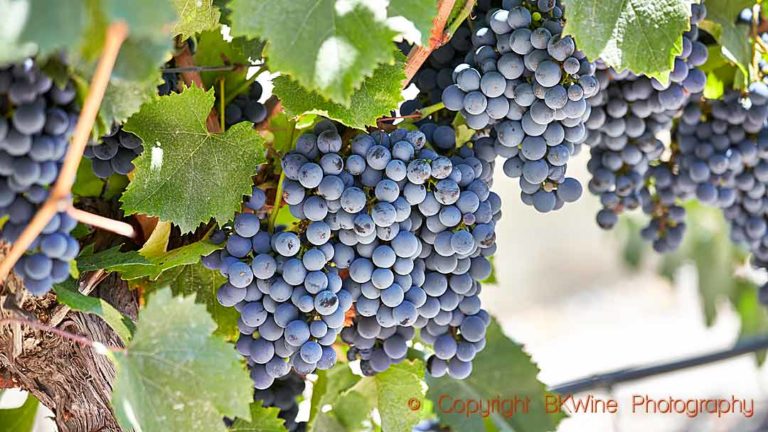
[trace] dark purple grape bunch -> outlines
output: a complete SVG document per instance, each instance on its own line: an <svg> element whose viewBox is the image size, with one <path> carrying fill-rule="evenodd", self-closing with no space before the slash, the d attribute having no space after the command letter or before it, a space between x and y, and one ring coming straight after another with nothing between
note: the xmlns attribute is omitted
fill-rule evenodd
<svg viewBox="0 0 768 432"><path fill-rule="evenodd" d="M539 2L546 9L539 9L537 2L513 0L505 2L504 8L494 10L476 27L472 36L473 52L453 72L454 85L447 87L443 94L443 101L449 110L461 112L471 128L479 130L505 119L521 122L528 136L541 136L551 122L559 123L564 127L576 127L583 123L588 107L585 101L599 90L594 75L594 67L576 47L572 37L562 36L563 12L559 2Z"/></svg>
<svg viewBox="0 0 768 432"><path fill-rule="evenodd" d="M443 101L449 110L461 112L470 128L482 130L492 125L490 136L493 143L485 141L480 145L486 149L492 148L505 159L504 173L520 180L523 201L541 212L549 212L579 198L582 186L574 179L565 177L567 163L587 137L584 121L589 117L590 106L586 101L597 93L599 86L594 76L595 68L577 48L571 36L562 36L563 12L559 2L518 1L504 1L503 8L490 11L475 29L472 38L474 51L453 72L454 85L447 87L443 93Z"/></svg>
<svg viewBox="0 0 768 432"><path fill-rule="evenodd" d="M248 87L248 91L235 97L234 100L227 105L224 112L226 126L230 127L235 124L246 121L256 124L263 122L267 117L268 114L265 105L259 102L263 92L263 88L259 82L255 81Z"/></svg>
<svg viewBox="0 0 768 432"><path fill-rule="evenodd" d="M448 87L454 84L452 76L455 68L465 62L466 57L473 50L471 29L475 22L484 20L485 15L491 7L491 1L477 2L473 11L473 15L463 22L457 29L446 44L433 51L411 81L418 88L419 93L415 99L404 101L400 108L400 115L409 115L425 106L440 103L442 99L442 93ZM450 119L441 117L440 121L450 123Z"/></svg>
<svg viewBox="0 0 768 432"><path fill-rule="evenodd" d="M333 248L327 235L321 238L314 237L309 227L303 232L279 231L271 234L267 231L266 222L259 219L256 213L237 213L227 238L225 248L202 258L203 263L207 268L219 270L228 280L217 291L217 299L224 307L235 307L241 315L238 324L241 334L236 346L238 351L247 358L256 389L268 389L275 380L285 376L293 370L304 376L318 369L328 369L335 364L336 354L332 346L344 324L346 313L354 302L351 294L342 288L342 280L337 269L332 266ZM246 203L247 207L263 206L266 200L261 190L254 187L254 193Z"/></svg>
<svg viewBox="0 0 768 432"><path fill-rule="evenodd" d="M305 383L303 378L294 371L285 376L274 380L273 385L266 389L260 390L256 390L254 396L254 401L260 401L264 407L275 407L280 410L278 417L285 421L284 426L290 432L301 432L305 430L306 426L306 422L297 422L296 419L299 410L298 399L302 394L305 388Z"/></svg>
<svg viewBox="0 0 768 432"><path fill-rule="evenodd" d="M335 245L334 261L339 268L348 269L349 278L343 282L356 299L356 314L352 326L342 331L342 340L351 346L347 356L350 361L359 359L361 370L366 376L379 373L404 359L415 330L427 328L441 335L452 330L453 336L467 317L480 314L479 281L488 277L492 268L487 258L495 252L495 225L501 215L501 200L490 189L494 161L478 157L470 144L456 148L455 133L450 127L425 124L420 130L429 145L405 152L397 144L407 135L406 131L394 131L388 135L390 145L378 144L390 149L395 164L407 167L404 174L393 168L386 167L383 178L374 188L375 197L385 197L377 192L380 185L392 182L399 187L412 210L406 219L396 224L396 236L344 236L339 232L340 244ZM466 377L471 371L471 358L483 348L481 338L475 333L472 353L464 346L461 358L452 362L451 375L458 378ZM351 151L367 155L373 147L364 152L361 147L362 138L356 138ZM375 142L386 142L383 134L373 134Z"/></svg>
<svg viewBox="0 0 768 432"><path fill-rule="evenodd" d="M134 159L140 155L144 150L141 139L135 135L122 129L122 127L115 127L111 133L102 137L100 144L87 146L83 155L92 162L92 168L95 175L100 178L105 179L115 174L120 175L126 175L132 171L135 167L133 163Z"/></svg>
<svg viewBox="0 0 768 432"><path fill-rule="evenodd" d="M645 184L639 193L642 211L651 218L649 223L641 229L640 234L642 238L650 243L656 252L663 253L674 251L679 247L683 240L686 228L685 220L686 212L682 204L684 198L687 194L685 182L677 171L673 161L661 161L656 165L650 166L645 175Z"/></svg>
<svg viewBox="0 0 768 432"><path fill-rule="evenodd" d="M758 160L757 140L768 118L768 86L761 82L756 82L750 86L746 97L736 90L727 91L721 100L695 100L687 105L676 131L676 138L678 146L677 162L682 179L686 187L687 197L694 197L706 204L722 208L731 206L735 198L740 174L747 168L753 166Z"/></svg>
<svg viewBox="0 0 768 432"><path fill-rule="evenodd" d="M0 69L0 219L8 217L1 231L3 240L13 243L28 224L47 197L50 186L54 184L58 176L79 111L76 101L76 92L72 81L61 87L41 71L32 59ZM79 253L79 243L69 234L78 223L63 211L55 215L14 268L15 273L23 279L25 287L34 295L42 295L49 291L55 283L63 282L69 277L70 263Z"/></svg>
<svg viewBox="0 0 768 432"><path fill-rule="evenodd" d="M157 87L158 95L163 96L167 96L173 93L178 93L179 82L179 75L175 73L165 72L162 75L163 83Z"/></svg>
<svg viewBox="0 0 768 432"><path fill-rule="evenodd" d="M588 169L593 176L587 188L599 198L603 207L597 214L597 224L604 229L611 229L618 221L618 216L624 212L640 208L653 219L643 232L643 237L652 242L656 250L667 251L676 248L682 240L684 229L684 211L679 205L679 196L686 188L686 177L673 168L676 162L661 160L666 146L656 137L660 132L672 130L673 119L682 115L688 101L697 101L707 79L699 67L707 60L707 47L698 41L699 33L697 24L705 18L706 10L703 5L692 5L691 30L685 33L683 39L683 52L675 60L675 65L667 83L628 72L617 72L601 66L597 73L601 91L588 101L592 107L586 126L590 130L587 142L591 147ZM657 180L653 177L657 174L661 177Z"/></svg>

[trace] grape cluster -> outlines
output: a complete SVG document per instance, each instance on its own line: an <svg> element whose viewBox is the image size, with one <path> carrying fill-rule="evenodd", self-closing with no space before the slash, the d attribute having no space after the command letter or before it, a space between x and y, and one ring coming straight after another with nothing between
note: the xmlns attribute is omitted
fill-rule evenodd
<svg viewBox="0 0 768 432"><path fill-rule="evenodd" d="M686 196L684 184L685 180L675 171L674 159L669 161L661 161L656 165L649 167L645 175L646 183L640 191L640 199L643 212L651 217L650 221L640 232L642 238L650 242L655 251L662 253L676 250L682 242L686 230L685 217L685 209L679 204Z"/></svg>
<svg viewBox="0 0 768 432"><path fill-rule="evenodd" d="M92 167L94 174L100 178L105 179L114 174L125 175L131 172L134 168L133 160L144 151L141 139L131 133L125 131L120 127L116 127L110 134L103 137L98 145L90 145L85 148L84 156L92 161Z"/></svg>
<svg viewBox="0 0 768 432"><path fill-rule="evenodd" d="M280 411L278 416L285 421L284 427L290 432L303 432L306 427L306 422L296 422L296 418L299 410L297 399L303 392L305 388L305 383L301 376L292 371L286 376L276 379L273 384L268 389L256 390L254 396L254 400L261 401L264 407L277 407Z"/></svg>
<svg viewBox="0 0 768 432"><path fill-rule="evenodd" d="M759 267L768 268L768 208L765 204L768 178L768 103L768 86L761 82L756 82L750 86L746 97L742 97L735 92L726 94L722 101L712 101L708 103L710 122L703 124L690 123L690 129L701 130L697 147L703 148L695 155L704 156L703 151L709 150L709 157L698 159L691 156L692 164L704 160L710 173L708 180L714 190L713 195L718 198L724 195L728 198L709 201L722 208L725 216L731 226L731 239L737 243L746 245L753 254L753 264ZM719 175L720 165L727 165L726 171ZM725 153L721 149L727 145ZM700 119L708 117L702 114ZM726 155L726 162L721 161Z"/></svg>
<svg viewBox="0 0 768 432"><path fill-rule="evenodd" d="M259 102L263 92L263 88L259 82L253 81L247 92L236 96L234 100L226 106L224 114L225 122L226 126L229 127L237 123L248 121L255 124L263 122L266 118L268 113L266 108L263 104Z"/></svg>
<svg viewBox="0 0 768 432"><path fill-rule="evenodd" d="M453 84L453 72L456 67L465 62L473 49L472 38L472 29L477 21L484 21L484 17L492 5L492 1L481 1L476 3L472 15L459 26L446 44L433 51L416 74L412 82L419 90L418 96L414 99L405 101L400 108L400 115L407 115L411 114L427 105L432 105L442 101L442 94L445 89ZM408 50L404 50L404 54L408 54Z"/></svg>
<svg viewBox="0 0 768 432"><path fill-rule="evenodd" d="M351 294L342 288L342 280L337 270L328 265L334 249L328 242L316 246L293 232L283 231L270 234L261 227L261 220L253 213L239 213L235 219L225 249L204 257L203 264L212 269L217 269L229 279L217 291L217 299L224 306L236 308L240 312L239 326L241 335L236 345L241 354L248 357L252 378L257 389L268 389L276 379L283 377L293 369L304 376L317 368L326 370L336 362L336 354L331 346L344 324L345 314L354 302Z"/></svg>
<svg viewBox="0 0 768 432"><path fill-rule="evenodd" d="M158 95L163 96L169 95L174 92L178 93L179 75L175 73L164 72L162 75L163 83L157 87Z"/></svg>
<svg viewBox="0 0 768 432"><path fill-rule="evenodd" d="M587 100L598 92L599 86L594 74L595 68L577 48L571 36L562 36L563 12L559 2L541 2L510 0L503 3L503 8L491 10L474 30L472 36L473 50L464 63L455 68L452 75L454 83L443 91L442 98L447 109L461 112L469 127L479 131L493 125L490 138L494 140L493 148L505 159L504 172L510 177L519 178L524 202L543 212L549 212L581 196L581 187L575 179L565 179L566 163L588 136L583 123L589 115L590 107ZM490 143L482 143L484 147L491 148ZM561 184L565 190L559 192Z"/></svg>
<svg viewBox="0 0 768 432"><path fill-rule="evenodd" d="M349 359L361 359L361 370L370 376L404 359L416 329L427 329L442 341L453 338L462 349L458 354L441 342L434 374L466 377L471 371L471 359L483 346L488 316L479 306L480 283L492 272L488 258L495 250L495 225L501 215L501 200L490 189L494 161L477 157L472 145L455 148L455 133L451 127L424 123L419 131L398 129L389 133L378 131L356 135L346 147L334 123L323 121L296 140L295 149L282 157L283 175L281 197L299 222L291 229L268 234L255 214L243 213L236 216L224 250L203 258L205 266L219 270L229 278L217 293L220 304L237 307L241 314L239 351L249 357L256 388L265 388L292 368L301 375L332 366L336 356L330 346L339 334L350 346ZM254 211L264 205L265 198L257 191L245 205ZM343 329L346 313L355 304L350 327ZM440 360L447 366L440 370Z"/></svg>
<svg viewBox="0 0 768 432"><path fill-rule="evenodd" d="M495 223L500 216L501 203L498 196L489 190L493 164L478 158L470 147L462 147L449 156L442 156L432 149L422 148L423 140L438 142L435 136L445 128L455 135L449 127L424 125L421 134L399 130L388 135L374 134L374 142L359 144L368 138L356 138L352 144L353 155L347 159L347 170L355 154L375 155L377 145L385 148L394 158L387 163L382 177L372 188L370 205L375 210L381 199L396 201L405 198L407 212L403 212L404 219L396 225L395 234L385 225L385 235L366 234L354 227L354 222L363 212L352 218L353 230L347 237L342 224L334 261L339 268L348 268L349 278L344 283L356 298L356 315L353 326L342 331L342 339L353 347L347 352L350 359L361 359L361 370L368 375L380 372L405 358L408 341L414 337L414 328L428 328L435 331L448 332L451 325L458 329L466 317L480 313L478 280L486 278L491 270L486 257L495 252ZM470 373L473 354L453 362L452 376L465 377ZM382 193L384 184L394 192L390 196ZM455 331L446 337L460 337ZM398 169L388 166L394 161Z"/></svg>
<svg viewBox="0 0 768 432"><path fill-rule="evenodd" d="M745 165L752 165L757 157L755 137L763 128L768 115L768 87L758 82L750 86L749 97L744 99L738 91L728 91L721 100L705 101L695 101L688 105L678 126L676 135L679 153L678 160L679 170L690 192L701 202L721 208L729 207L734 202L736 182Z"/></svg>
<svg viewBox="0 0 768 432"><path fill-rule="evenodd" d="M625 211L640 208L651 217L651 222L642 232L643 237L652 242L657 251L671 251L680 244L684 231L684 210L677 204L686 179L677 170L675 160L661 161L665 148L657 136L660 132L671 130L673 119L680 116L689 100L696 101L706 82L705 74L698 67L707 60L707 47L698 41L699 31L697 25L707 14L703 5L693 4L692 8L691 29L683 36L683 52L675 60L674 68L667 84L642 76L637 76L627 71L621 73L602 67L596 73L601 88L597 95L588 101L592 107L586 126L590 131L587 141L591 147L588 168L592 176L588 189L600 198L603 208L597 213L597 223L601 228L610 229L617 223L619 214Z"/></svg>
<svg viewBox="0 0 768 432"><path fill-rule="evenodd" d="M75 89L71 82L62 88L54 84L52 80L41 71L32 59L0 70L0 219L8 217L2 228L2 239L11 242L15 241L35 214L48 195L48 188L56 181L79 110L75 103ZM79 244L70 234L77 222L64 212L55 215L32 244L27 253L17 263L14 270L23 279L25 287L34 295L41 295L50 290L54 283L63 282L69 275L70 261L78 255Z"/></svg>

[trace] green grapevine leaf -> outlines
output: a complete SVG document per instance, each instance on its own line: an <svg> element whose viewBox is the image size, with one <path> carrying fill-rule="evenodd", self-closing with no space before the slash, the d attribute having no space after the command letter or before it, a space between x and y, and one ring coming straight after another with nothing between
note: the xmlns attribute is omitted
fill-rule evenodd
<svg viewBox="0 0 768 432"><path fill-rule="evenodd" d="M391 18L401 16L413 23L416 28L421 34L421 45L427 45L429 42L433 20L437 14L437 0L390 0L388 14Z"/></svg>
<svg viewBox="0 0 768 432"><path fill-rule="evenodd" d="M563 32L574 36L578 47L592 60L601 58L610 66L618 70L628 69L635 73L642 74L665 81L673 67L675 57L682 52L682 34L690 28L691 0L614 0L598 1L564 0L567 21Z"/></svg>
<svg viewBox="0 0 768 432"><path fill-rule="evenodd" d="M104 0L106 16L112 21L124 20L130 28L131 37L137 37L142 39L159 40L166 39L179 20L179 16L171 0L135 0L128 2L121 0Z"/></svg>
<svg viewBox="0 0 768 432"><path fill-rule="evenodd" d="M467 416L461 413L447 412L452 400L503 399L521 399L530 398L529 412L521 415L506 416L498 412L492 414L486 419L500 430L512 430L520 432L555 430L563 416L548 414L544 411L545 387L537 378L539 369L520 345L506 337L495 319L488 328L486 337L487 343L485 350L478 354L473 363L473 373L465 380L456 380L446 377L438 378L426 377L429 388L427 395L435 405L435 411L442 423L458 431L486 430L481 416Z"/></svg>
<svg viewBox="0 0 768 432"><path fill-rule="evenodd" d="M97 253L93 253L93 245L87 245L81 252L77 259L78 268L80 272L93 271L101 269L111 272L119 272L126 271L134 267L145 267L148 269L154 265L136 251L120 252L121 245Z"/></svg>
<svg viewBox="0 0 768 432"><path fill-rule="evenodd" d="M60 7L60 2L56 0L0 0L0 65L20 60L38 54L42 56L46 56L58 50L78 45L87 21L87 12L84 0L72 0L64 7Z"/></svg>
<svg viewBox="0 0 768 432"><path fill-rule="evenodd" d="M211 335L217 326L202 305L195 303L194 296L172 297L170 289L163 289L149 295L148 306L140 312L134 337L123 352L113 353L117 371L112 398L112 405L119 423L125 430L226 431L221 417L239 417L250 419L250 403L252 399L252 384L239 355L231 345Z"/></svg>
<svg viewBox="0 0 768 432"><path fill-rule="evenodd" d="M735 308L740 318L741 325L740 332L740 337L759 336L768 333L768 312L758 299L758 287L752 283L739 278L735 292L731 295L731 301ZM758 364L763 364L766 358L766 351L762 350L755 353Z"/></svg>
<svg viewBox="0 0 768 432"><path fill-rule="evenodd" d="M157 94L157 87L162 81L160 77L158 68L155 68L150 79L137 81L131 80L111 79L107 88L100 109L100 115L108 124L117 123L123 123L133 114L138 111L142 104Z"/></svg>
<svg viewBox="0 0 768 432"><path fill-rule="evenodd" d="M253 403L250 405L251 421L247 421L237 418L228 430L231 432L286 432L287 430L284 425L284 420L278 417L280 409L276 407L265 408L261 403Z"/></svg>
<svg viewBox="0 0 768 432"><path fill-rule="evenodd" d="M78 291L76 283L73 279L69 279L63 283L54 286L58 302L66 305L74 310L96 315L100 317L111 327L124 343L129 342L135 329L135 326L131 319L114 308L111 304L100 298L84 295Z"/></svg>
<svg viewBox="0 0 768 432"><path fill-rule="evenodd" d="M365 78L371 75L380 63L389 63L393 61L392 41L396 33L388 28L383 17L375 17L373 11L360 2L338 2L334 0L300 0L277 2L266 0L233 0L230 5L232 12L232 34L262 39L268 42L265 53L271 70L280 72L291 77L302 86L317 92L334 102L353 107L353 91L362 84Z"/></svg>
<svg viewBox="0 0 768 432"><path fill-rule="evenodd" d="M120 245L93 255L91 245L83 250L77 260L80 272L103 269L109 272L119 272L123 280L132 280L142 278L156 279L164 272L173 268L197 263L202 255L206 255L221 247L206 241L199 241L167 252L157 256L145 257L136 251L120 252Z"/></svg>
<svg viewBox="0 0 768 432"><path fill-rule="evenodd" d="M197 302L204 304L217 325L215 334L223 336L233 341L239 333L237 323L239 315L235 309L222 306L216 299L216 291L226 280L219 272L207 269L200 262L175 268L164 273L157 280L149 286L150 290L169 285L174 295L187 295L194 294Z"/></svg>
<svg viewBox="0 0 768 432"><path fill-rule="evenodd" d="M181 35L182 40L186 39L196 34L206 30L218 29L220 13L217 7L213 5L213 0L174 0L174 4L179 17L179 21L174 28L174 34Z"/></svg>
<svg viewBox="0 0 768 432"><path fill-rule="evenodd" d="M0 430L19 432L32 432L35 424L35 420L39 405L39 401L29 393L24 403L19 408L5 409L0 409Z"/></svg>
<svg viewBox="0 0 768 432"><path fill-rule="evenodd" d="M404 362L390 366L386 371L375 376L378 401L377 407L381 415L383 431L409 431L424 418L422 410L414 410L412 405L413 401L419 401L418 407L424 406L426 388L423 384L425 373L425 366L423 362L418 360Z"/></svg>
<svg viewBox="0 0 768 432"><path fill-rule="evenodd" d="M122 197L123 209L129 214L144 213L178 225L182 232L189 232L212 217L223 223L229 220L240 207L243 195L250 193L252 186L251 177L264 159L263 139L247 122L239 123L222 134L211 134L205 129L206 119L214 103L214 92L191 87L178 94L157 98L143 105L140 111L132 116L123 128L140 137L144 143L145 151L135 161L135 175Z"/></svg>
<svg viewBox="0 0 768 432"><path fill-rule="evenodd" d="M738 67L742 73L742 79L749 77L749 66L752 60L752 47L749 37L749 25L736 23L736 19L743 8L751 7L755 2L751 0L730 0L726 1L706 2L707 16L701 27L713 35L720 44L720 49L723 56Z"/></svg>
<svg viewBox="0 0 768 432"><path fill-rule="evenodd" d="M370 421L370 414L374 408L378 409L382 421L381 428L382 432L399 431L410 431L424 417L421 410L414 411L408 403L412 400L417 400L424 407L425 391L423 380L425 368L421 360L412 360L390 366L388 370L373 377L360 377L352 374L347 365L337 366L327 373L319 389L323 393L318 397L313 396L313 408L317 404L307 430L329 432L352 430L359 430L365 421Z"/></svg>
<svg viewBox="0 0 768 432"><path fill-rule="evenodd" d="M158 41L149 39L133 38L129 38L122 46L113 73L113 79L121 80L138 81L138 85L153 83L159 83L161 75L160 66L170 60L172 56L173 43L170 38Z"/></svg>
<svg viewBox="0 0 768 432"><path fill-rule="evenodd" d="M310 418L308 424L308 430L319 430L323 431L327 429L318 429L314 422L317 417L326 415L319 410L324 406L334 405L343 393L352 388L362 378L354 374L349 367L348 363L337 363L331 370L317 372L318 378L313 386L312 399L310 407Z"/></svg>
<svg viewBox="0 0 768 432"><path fill-rule="evenodd" d="M376 119L396 108L401 99L401 86L405 76L402 62L394 65L383 65L378 68L372 77L367 79L363 84L361 88L354 92L351 99L352 103L350 107L326 100L319 94L308 91L290 78L283 76L274 79L274 91L280 98L285 109L289 115L296 116L307 113L319 114L338 121L348 126L359 129L364 129L367 125L376 125Z"/></svg>

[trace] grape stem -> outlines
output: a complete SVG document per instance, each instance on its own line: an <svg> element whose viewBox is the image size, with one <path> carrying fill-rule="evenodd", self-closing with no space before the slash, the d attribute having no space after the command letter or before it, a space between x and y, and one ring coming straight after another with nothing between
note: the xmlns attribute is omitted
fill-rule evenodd
<svg viewBox="0 0 768 432"><path fill-rule="evenodd" d="M445 32L447 21L457 0L440 0L438 4L438 12L433 21L433 25L428 45L426 46L415 46L409 53L405 67L406 78L403 83L403 88L407 87L421 66L433 51L443 45L449 39L450 34ZM467 0L465 7L471 9L476 0ZM461 19L457 17L456 21Z"/></svg>
<svg viewBox="0 0 768 432"><path fill-rule="evenodd" d="M66 211L70 201L71 188L74 183L78 167L81 160L108 84L111 73L121 47L128 34L128 27L123 21L110 24L107 30L102 56L99 60L66 154L57 180L51 189L48 197L19 237L13 244L10 250L0 264L0 283L4 282L13 267L58 211Z"/></svg>
<svg viewBox="0 0 768 432"><path fill-rule="evenodd" d="M83 346L92 348L98 353L103 355L106 354L105 350L113 352L122 352L126 349L119 347L106 345L83 336L74 334L39 322L12 317L8 317L6 318L0 319L0 325L14 324L18 324L54 334L63 338L71 340Z"/></svg>
<svg viewBox="0 0 768 432"><path fill-rule="evenodd" d="M458 29L461 25L470 15L474 7L476 0L467 0L460 12L447 29L446 34L447 35L446 40L450 39L450 38Z"/></svg>
<svg viewBox="0 0 768 432"><path fill-rule="evenodd" d="M444 102L440 102L438 103L424 107L418 110L418 114L419 114L421 118L423 118L427 117L432 114L445 108L445 106Z"/></svg>
<svg viewBox="0 0 768 432"><path fill-rule="evenodd" d="M270 214L269 223L269 227L270 233L274 233L274 230L277 218L283 199L283 189L286 176L283 170L280 175L278 184L275 196L273 207Z"/></svg>

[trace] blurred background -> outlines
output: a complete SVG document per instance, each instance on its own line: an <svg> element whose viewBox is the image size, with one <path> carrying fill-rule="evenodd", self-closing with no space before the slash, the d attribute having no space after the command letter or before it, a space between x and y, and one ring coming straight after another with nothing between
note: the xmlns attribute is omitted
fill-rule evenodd
<svg viewBox="0 0 768 432"><path fill-rule="evenodd" d="M726 225L716 210L690 209L686 243L676 255L661 258L636 236L644 221L642 214L627 218L613 231L602 231L594 221L600 202L586 192L581 200L553 213L542 215L520 202L517 182L497 172L494 186L503 201L503 219L497 230L499 247L495 260L496 285L483 290L484 305L499 320L508 336L525 346L541 370L539 379L551 387L573 380L623 368L671 361L732 347L740 339L768 333L765 309L757 302L756 284L765 281L762 274L747 274L739 267L746 255L729 244ZM733 414L719 418L705 414L692 418L677 414L640 415L620 408L618 415L576 414L560 423L559 432L590 431L767 431L768 375L753 354L614 386L613 390L591 390L582 394L617 399L622 407L630 407L632 394L663 398L737 398L755 400L755 417ZM590 178L585 168L587 155L582 153L568 168L585 186Z"/></svg>

